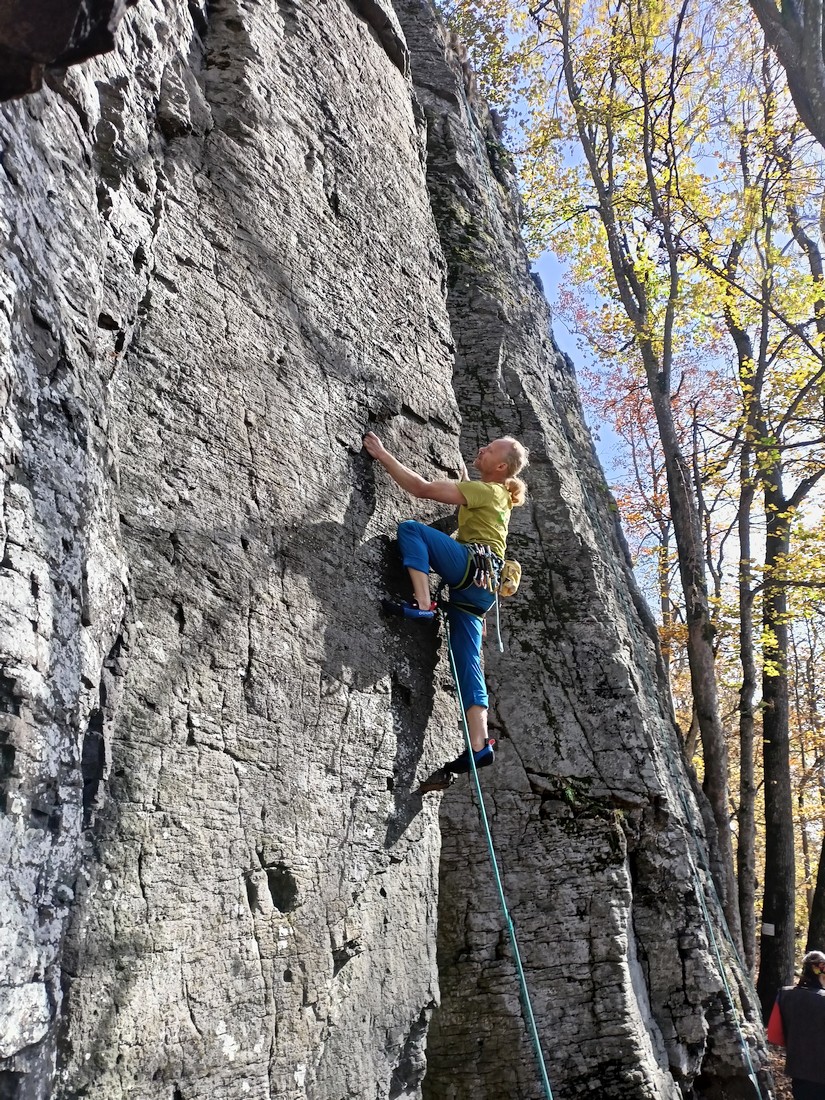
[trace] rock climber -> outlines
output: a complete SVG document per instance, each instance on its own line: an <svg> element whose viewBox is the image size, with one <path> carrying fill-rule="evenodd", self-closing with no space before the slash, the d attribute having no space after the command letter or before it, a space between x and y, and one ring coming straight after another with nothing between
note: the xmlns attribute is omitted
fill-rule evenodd
<svg viewBox="0 0 825 1100"><path fill-rule="evenodd" d="M528 450L512 437L499 438L481 447L472 463L481 481L470 481L464 468L464 480L426 480L397 460L372 431L364 437L364 446L371 457L381 463L396 483L413 496L459 507L457 536L453 538L417 521L403 521L398 528L399 547L413 585L413 597L409 602L383 601L386 611L415 620L433 620L436 610L430 588L429 571L439 574L450 587L450 599L447 610L454 659L476 767L486 767L494 762L494 751L487 730L488 695L481 665L481 650L485 613L493 606L504 557L511 509L526 502L526 484L516 475L528 465ZM455 760L445 766L448 772L467 772L470 767L467 749Z"/></svg>
<svg viewBox="0 0 825 1100"><path fill-rule="evenodd" d="M825 953L811 950L802 959L802 974L796 986L780 989L769 1023L767 1035L769 1041L786 1047L786 1073L791 1079L794 1100L825 1100Z"/></svg>

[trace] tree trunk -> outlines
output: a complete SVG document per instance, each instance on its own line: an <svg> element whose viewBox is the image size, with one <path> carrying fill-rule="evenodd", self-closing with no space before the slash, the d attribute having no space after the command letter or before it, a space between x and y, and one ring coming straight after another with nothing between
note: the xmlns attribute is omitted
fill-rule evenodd
<svg viewBox="0 0 825 1100"><path fill-rule="evenodd" d="M743 941L744 960L750 972L754 972L756 957L756 925L755 892L756 888L755 847L756 842L755 815L756 796L754 738L754 701L757 684L757 673L754 645L750 520L754 491L750 465L750 447L745 445L742 452L740 470L740 497L738 515L738 534L740 547L739 598L739 642L742 679L739 695L740 778L739 787L737 866L738 899Z"/></svg>
<svg viewBox="0 0 825 1100"><path fill-rule="evenodd" d="M810 922L814 887L811 857L811 846L805 819L805 797L807 766L805 748L803 743L800 747L800 763L802 776L797 785L797 796L796 796L798 820L800 824L800 838L802 853L803 880L805 885L805 896L807 917Z"/></svg>
<svg viewBox="0 0 825 1100"><path fill-rule="evenodd" d="M825 147L825 59L823 55L822 16L822 0L809 0L804 4L778 3L774 0L750 0L750 4L760 23L766 38L786 72L790 92L801 120L823 147Z"/></svg>
<svg viewBox="0 0 825 1100"><path fill-rule="evenodd" d="M790 768L787 660L788 642L786 586L775 581L789 548L788 504L783 495L781 468L777 465L765 481L766 541L765 560L765 585L763 602L764 662L762 682L763 704L763 746L765 813L765 859L760 962L757 989L765 1020L770 1014L778 989L792 979L794 958L795 892L794 833Z"/></svg>
<svg viewBox="0 0 825 1100"><path fill-rule="evenodd" d="M810 907L806 951L815 950L825 951L825 828L823 833L817 872ZM809 633L810 646L806 662L806 693L810 726L817 738L817 742L821 745L822 731L822 724L819 716L817 682L818 663L815 654L815 641ZM817 769L819 776L817 785L821 820L825 823L825 783L820 765Z"/></svg>
<svg viewBox="0 0 825 1100"><path fill-rule="evenodd" d="M665 242L669 265L669 294L661 329L656 331L648 297L647 277L629 248L614 199L612 161L615 150L608 130L599 139L583 105L574 69L569 7L556 2L555 11L560 24L563 72L568 95L576 115L577 132L594 186L618 296L636 334L664 456L671 516L685 603L685 616L688 629L687 648L692 690L704 754L704 788L717 826L715 882L732 937L740 953L742 946L730 824L727 749L719 710L713 645L714 637L706 583L703 537L690 469L680 444L673 418L671 379L674 315L679 293L680 254L672 234L667 208L660 192L651 129L653 117L661 108L645 97L642 146L651 210Z"/></svg>
<svg viewBox="0 0 825 1100"><path fill-rule="evenodd" d="M661 529L661 538L658 551L658 580L662 621L661 640L661 647L662 659L669 679L671 667L673 612L670 590L670 552L669 529Z"/></svg>
<svg viewBox="0 0 825 1100"><path fill-rule="evenodd" d="M811 847L807 829L805 825L805 806L804 787L800 787L797 796L797 808L800 824L800 838L802 853L802 866L805 888L805 897L807 914L809 921L813 902L813 880L811 860Z"/></svg>
<svg viewBox="0 0 825 1100"><path fill-rule="evenodd" d="M691 761L695 755L698 739L699 729L695 705L692 708L690 725L685 738L685 753L688 760Z"/></svg>
<svg viewBox="0 0 825 1100"><path fill-rule="evenodd" d="M755 806L756 798L754 701L757 679L754 639L750 517L755 493L755 481L762 482L764 477L759 461L753 462L753 440L765 438L766 432L761 407L761 392L765 365L760 357L758 369L754 370L754 349L750 335L742 326L731 303L725 308L725 321L736 348L745 428L745 440L742 447L740 473L740 499L738 515L738 535L740 544L739 597L741 682L739 699L740 777L740 803L737 813L739 832L737 849L738 897L742 927L744 960L752 973L756 962L756 882L755 851L756 845ZM732 244L726 267L732 278L737 270L743 241Z"/></svg>
<svg viewBox="0 0 825 1100"><path fill-rule="evenodd" d="M816 950L825 951L825 832L824 830L822 841L815 887L811 907L806 946L806 951Z"/></svg>
<svg viewBox="0 0 825 1100"><path fill-rule="evenodd" d="M717 887L730 930L738 949L742 952L742 939L731 836L727 749L718 703L713 643L715 630L711 620L706 581L702 531L689 466L680 446L673 419L670 394L662 382L658 361L649 342L641 341L641 350L665 460L672 524L677 547L679 569L685 603L685 618L688 629L687 647L692 691L703 751L704 769L703 789L711 807L718 833L719 870Z"/></svg>

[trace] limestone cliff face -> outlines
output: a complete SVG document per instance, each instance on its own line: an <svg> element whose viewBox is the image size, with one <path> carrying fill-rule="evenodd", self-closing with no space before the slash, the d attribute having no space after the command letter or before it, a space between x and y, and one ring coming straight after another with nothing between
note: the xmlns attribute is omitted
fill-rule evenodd
<svg viewBox="0 0 825 1100"><path fill-rule="evenodd" d="M404 583L390 539L412 503L366 460L359 439L373 427L416 469L449 476L479 440L510 430L532 447L531 501L515 521L512 547L527 569L523 593L502 612L506 654L487 654L500 761L483 778L556 1096L748 1096L750 1087L711 953L691 866L701 855L687 826L682 798L701 832L658 668L578 403L573 369L557 352L517 234L514 186L487 112L470 102L430 5L416 1L142 2L122 19L114 53L59 74L0 114L1 309L4 473L0 741L3 875L0 884L0 1095L18 1100L417 1097L540 1097L474 808L465 785L421 802L409 789L461 742L443 649L430 626L412 633L380 619L376 600ZM415 514L435 520L445 509L416 505ZM742 981L733 992L753 1011Z"/></svg>

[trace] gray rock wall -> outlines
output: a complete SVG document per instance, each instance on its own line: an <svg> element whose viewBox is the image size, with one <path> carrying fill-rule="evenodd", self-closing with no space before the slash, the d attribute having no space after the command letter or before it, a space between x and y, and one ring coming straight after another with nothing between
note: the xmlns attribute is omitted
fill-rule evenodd
<svg viewBox="0 0 825 1100"><path fill-rule="evenodd" d="M2 348L4 484L0 678L0 852L0 1095L14 1100L421 1097L449 1097L539 1097L484 849L466 785L423 803L409 789L462 743L443 650L432 627L411 632L380 620L377 597L404 585L390 538L400 517L441 517L438 506L413 505L363 455L359 439L372 426L417 469L449 477L481 438L513 430L532 448L531 502L514 525L513 548L528 570L523 594L502 612L507 654L487 654L501 758L483 778L557 1096L676 1097L699 1079L703 1096L747 1095L734 1028L725 1014L692 881L678 785L688 786L643 619L579 408L572 368L557 353L517 235L514 186L483 107L471 108L428 5L365 1L143 3L124 16L114 54L48 77L45 89L0 113L0 344Z"/></svg>
<svg viewBox="0 0 825 1100"><path fill-rule="evenodd" d="M712 883L702 869L710 859L691 834L703 834L702 813L694 801L671 714L652 623L632 580L614 508L584 423L573 368L552 342L549 311L532 277L518 230L519 207L511 166L495 126L427 3L396 0L411 51L414 84L428 123L428 181L448 268L448 303L456 349L454 384L462 415L462 448L466 453L491 436L512 432L532 449L529 507L514 513L509 549L526 567L522 594L502 606L505 655L490 640L486 655L500 759L484 780L505 887L524 949L526 972L542 1024L549 1074L562 1096L661 1097L754 1095L695 889L695 865L718 922ZM439 953L442 999L428 1042L427 1098L543 1095L517 1002L515 970L503 946L502 921L473 800L468 790L443 801ZM750 989L733 966L733 983L751 1042L758 1018ZM730 957L718 924L715 936Z"/></svg>
<svg viewBox="0 0 825 1100"><path fill-rule="evenodd" d="M434 944L438 834L436 805L410 807L407 790L450 710L434 677L432 644L410 653L376 616L390 533L409 505L382 485L379 497L359 440L368 423L381 423L400 450L456 466L458 427L440 254L424 183L423 130L415 114L397 31L341 2L314 9L300 5L211 5L208 13L142 4L125 20L116 55L76 70L3 114L3 201L9 254L3 297L7 408L4 705L4 842L15 870L0 908L13 1028L5 1033L7 1065L37 1096L51 1095L45 1068L57 1059L56 1096L271 1096L388 1095L393 1077L418 1081L427 1016L436 995Z"/></svg>

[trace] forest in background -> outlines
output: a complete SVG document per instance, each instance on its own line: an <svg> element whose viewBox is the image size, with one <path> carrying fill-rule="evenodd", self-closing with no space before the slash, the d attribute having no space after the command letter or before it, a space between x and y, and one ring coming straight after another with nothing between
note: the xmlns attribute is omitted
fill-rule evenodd
<svg viewBox="0 0 825 1100"><path fill-rule="evenodd" d="M549 249L565 265L569 280L551 303L556 318L579 337L583 399L592 421L609 426L617 443L612 486L636 569L658 616L662 652L685 749L702 779L719 831L722 866L719 887L727 919L767 1012L780 985L790 982L800 950L825 947L825 686L822 675L825 640L825 292L823 284L825 93L821 3L778 7L770 0L730 2L639 0L449 0L441 9L501 126L502 150L517 166L525 208L525 235L535 257Z"/></svg>

